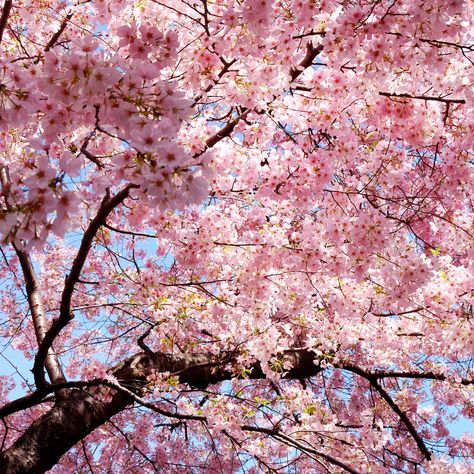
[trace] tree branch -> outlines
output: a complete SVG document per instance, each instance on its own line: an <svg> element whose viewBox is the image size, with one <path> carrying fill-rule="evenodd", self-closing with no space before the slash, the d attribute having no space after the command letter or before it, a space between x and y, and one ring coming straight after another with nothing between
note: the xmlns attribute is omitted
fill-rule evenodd
<svg viewBox="0 0 474 474"><path fill-rule="evenodd" d="M155 235L149 234L119 229L110 225L106 223L105 222L104 227L114 232L120 233L121 234L134 236L139 237L153 238L155 239L158 237Z"/></svg>
<svg viewBox="0 0 474 474"><path fill-rule="evenodd" d="M94 379L89 381L68 381L47 385L45 388L37 390L27 395L7 403L0 408L0 419L4 419L10 415L35 406L46 401L45 397L51 393L61 390L73 388L84 388L91 387L103 384L103 379Z"/></svg>
<svg viewBox="0 0 474 474"><path fill-rule="evenodd" d="M448 104L453 103L464 104L466 103L465 99L451 99L444 97L431 96L421 95L413 95L406 93L401 93L397 94L397 93L386 92L380 91L379 95L387 97L405 98L414 99L418 99L428 101L435 101L442 102Z"/></svg>
<svg viewBox="0 0 474 474"><path fill-rule="evenodd" d="M0 18L0 45L2 40L2 39L4 31L6 27L9 16L11 11L12 5L12 0L5 0L3 9L2 10L2 14Z"/></svg>
<svg viewBox="0 0 474 474"><path fill-rule="evenodd" d="M310 41L306 46L307 50L306 54L302 61L295 67L290 70L290 78L292 83L303 73L305 69L312 66L314 59L321 53L323 49L323 45L319 45L315 47L313 45Z"/></svg>
<svg viewBox="0 0 474 474"><path fill-rule="evenodd" d="M41 389L45 387L46 383L43 369L48 352L59 333L69 322L74 316L71 310L72 295L76 284L79 280L82 269L85 263L95 237L100 227L104 225L109 214L121 203L128 197L130 189L137 187L135 184L129 184L114 196L110 197L108 193L104 198L96 215L89 225L84 234L77 254L73 262L69 275L67 276L61 298L59 318L53 320L52 325L46 333L40 345L34 361L33 372L37 388Z"/></svg>
<svg viewBox="0 0 474 474"><path fill-rule="evenodd" d="M233 131L237 125L240 121L245 119L250 112L251 109L245 108L243 112L218 131L217 133L210 137L206 141L206 149L212 148L214 146L223 139L229 136ZM201 151L195 156L198 156L205 151Z"/></svg>
<svg viewBox="0 0 474 474"><path fill-rule="evenodd" d="M157 372L169 372L179 377L179 382L203 389L209 385L229 379L235 375L223 365L223 361L210 354L186 354L174 355L158 353L152 354L138 353L122 362L112 369L111 380L93 380L89 382L74 382L47 386L28 396L8 404L0 410L0 416L3 417L39 403L48 394L58 388L93 385L85 390L71 390L63 397L46 413L32 424L20 438L0 456L0 473L31 472L43 472L53 466L69 449L99 426L134 402L140 403L158 412L156 408L141 398L142 392L149 382L148 378ZM320 367L314 363L314 353L306 351L287 351L285 355L294 367L283 376L288 379L300 379L315 375L321 371ZM250 367L249 379L261 379L266 377L257 363ZM226 355L224 363L235 363L238 354ZM181 414L168 412L160 409L163 415L176 418Z"/></svg>
<svg viewBox="0 0 474 474"><path fill-rule="evenodd" d="M281 438L280 439L285 441L289 444L303 452L307 452L315 455L324 459L328 462L343 469L351 474L359 474L359 471L357 471L341 461L327 454L309 447L302 444L298 441L280 432L278 432L269 436L271 436L277 439Z"/></svg>
<svg viewBox="0 0 474 474"><path fill-rule="evenodd" d="M407 414L403 411L399 407L388 393L371 374L357 367L351 366L349 370L366 379L373 386L394 412L398 415L400 419L406 427L408 431L415 441L420 451L428 461L432 456L426 445L414 426Z"/></svg>
<svg viewBox="0 0 474 474"><path fill-rule="evenodd" d="M69 12L66 16L61 24L59 29L54 34L49 41L45 47L45 52L48 52L57 42L59 38L64 31L66 27L68 22L69 22L73 15L73 12Z"/></svg>
<svg viewBox="0 0 474 474"><path fill-rule="evenodd" d="M21 249L13 242L13 246L19 259L24 276L27 296L38 346L41 345L47 331L48 326L41 291L41 287L37 277L29 255L27 252ZM45 366L51 383L64 382L66 379L58 358L52 347L49 347L45 359Z"/></svg>
<svg viewBox="0 0 474 474"><path fill-rule="evenodd" d="M241 120L245 120L247 116L252 110L248 108L244 108L238 116L223 127L215 134L206 140L206 149L196 153L194 157L197 157L201 155L208 149L213 147L223 139L230 136L237 125ZM322 44L315 47L309 42L306 47L307 51L305 56L301 62L295 67L290 70L290 81L293 82L304 72L304 70L311 66L315 58L320 54L323 49ZM274 101L276 97L266 104L268 105Z"/></svg>
<svg viewBox="0 0 474 474"><path fill-rule="evenodd" d="M0 456L0 474L8 472L41 472L50 468L75 444L116 414L135 402L171 418L205 421L199 416L166 411L142 398L143 391L150 382L149 377L157 373L168 373L178 378L179 382L203 390L209 386L239 376L230 366L237 364L239 353L228 353L218 357L210 353L176 354L153 353L149 350L145 353L138 353L124 360L111 369L111 377L107 379L96 379L89 381L66 382L47 386L25 397L7 404L0 409L0 418L41 403L46 395L62 388L76 388L57 401L51 409L32 424L18 440ZM347 363L339 368L353 372L368 380L405 424L408 430L427 459L431 455L409 419L377 381L377 377L387 376L419 378L419 374L411 372L369 372ZM293 367L281 377L287 380L300 380L315 376L323 370L315 353L305 349L283 351L283 355ZM246 369L245 374L247 379L262 379L267 378L258 361ZM428 374L424 377L438 381L447 380L435 374ZM247 427L242 429L257 431L258 427ZM315 452L313 454L321 456L325 453ZM343 469L347 467L334 463ZM8 471L10 465L16 468Z"/></svg>
<svg viewBox="0 0 474 474"><path fill-rule="evenodd" d="M223 67L221 70L218 74L217 79L216 79L204 89L204 92L198 95L194 100L192 105L190 106L194 107L202 98L204 94L209 92L218 84L220 79L228 72L231 66L237 62L237 59L233 59L229 61L227 61L222 57L220 57L221 62L223 63Z"/></svg>
<svg viewBox="0 0 474 474"><path fill-rule="evenodd" d="M41 287L35 272L29 253L14 242L11 243L18 257L24 278L27 298L31 315L36 338L39 347L44 339L47 330L47 321L41 291ZM47 351L45 357L45 364L51 383L62 382L66 380L58 358L51 346ZM0 170L0 184L6 207L10 212L12 208L10 200L10 188L11 184L7 167L1 165Z"/></svg>
<svg viewBox="0 0 474 474"><path fill-rule="evenodd" d="M364 373L376 380L386 378L404 378L447 381L448 377L444 374L439 374L429 371L425 372L411 371L401 371L379 370L372 371L364 370ZM356 370L363 370L360 368L350 364L343 364L340 368L353 372ZM464 378L459 379L459 383L466 386L474 384L474 379Z"/></svg>

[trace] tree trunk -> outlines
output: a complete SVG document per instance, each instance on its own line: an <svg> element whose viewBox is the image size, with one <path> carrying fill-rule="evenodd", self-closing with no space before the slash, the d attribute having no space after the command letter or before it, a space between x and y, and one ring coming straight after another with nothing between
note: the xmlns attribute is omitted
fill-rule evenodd
<svg viewBox="0 0 474 474"><path fill-rule="evenodd" d="M126 407L131 402L123 393L117 393L113 400L107 403L102 402L87 392L74 389L70 391L66 399L59 402L50 410L32 424L28 429L0 458L0 471L3 474L42 473L52 468L69 449L99 426Z"/></svg>
<svg viewBox="0 0 474 474"><path fill-rule="evenodd" d="M83 390L73 389L63 395L50 410L32 424L22 436L10 447L0 454L0 474L42 473L52 468L66 452L95 429L123 410L133 402L132 398L124 393L102 385ZM181 382L201 389L232 377L232 373L211 354L170 355L164 354L139 353L125 360L112 370L112 374L122 386L135 393L140 395L148 377L153 373L160 372L177 373ZM314 353L305 351L288 351L285 355L294 366L284 377L291 379L301 379L315 375L322 370L314 362ZM260 366L256 363L251 369L249 379L266 378ZM225 358L224 363L229 364L235 361L235 356Z"/></svg>

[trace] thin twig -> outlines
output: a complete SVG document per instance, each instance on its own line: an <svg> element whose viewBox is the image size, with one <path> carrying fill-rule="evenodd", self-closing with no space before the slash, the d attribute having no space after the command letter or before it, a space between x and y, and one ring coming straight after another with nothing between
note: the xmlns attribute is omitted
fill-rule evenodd
<svg viewBox="0 0 474 474"><path fill-rule="evenodd" d="M374 389L375 388L380 395L387 403L394 412L395 412L406 427L408 431L415 441L420 451L428 461L432 456L426 445L416 429L408 416L396 403L388 393L379 383L373 375L359 368L353 366L343 367L362 377L368 381Z"/></svg>
<svg viewBox="0 0 474 474"><path fill-rule="evenodd" d="M412 99L416 99L428 101L436 101L446 103L453 103L464 104L466 103L465 99L451 99L444 97L433 96L421 95L413 95L406 93L395 93L379 91L379 95L387 97L404 98Z"/></svg>

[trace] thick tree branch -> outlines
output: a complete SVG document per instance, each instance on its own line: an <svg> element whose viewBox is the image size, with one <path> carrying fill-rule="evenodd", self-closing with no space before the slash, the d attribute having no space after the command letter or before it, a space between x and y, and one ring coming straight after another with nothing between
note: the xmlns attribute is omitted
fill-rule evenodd
<svg viewBox="0 0 474 474"><path fill-rule="evenodd" d="M206 141L206 149L212 148L214 146L218 143L223 139L231 135L231 134L237 125L240 121L245 119L251 110L246 108L243 112L218 131L217 133L210 137ZM205 151L196 154L197 157Z"/></svg>
<svg viewBox="0 0 474 474"><path fill-rule="evenodd" d="M60 26L60 28L54 34L49 41L45 47L45 52L48 52L57 42L59 38L64 31L68 23L72 17L73 16L73 12L69 12L71 13L67 14Z"/></svg>
<svg viewBox="0 0 474 474"><path fill-rule="evenodd" d="M373 371L367 370L363 370L364 374L376 380L386 378L403 378L447 381L448 377L444 374L436 373L429 371L424 372L414 371L377 370ZM361 371L362 369L356 366L349 364L344 364L339 367L346 370L354 372L357 370ZM459 383L466 386L474 384L474 379L464 378L459 378Z"/></svg>
<svg viewBox="0 0 474 474"><path fill-rule="evenodd" d="M179 383L202 389L237 376L237 371L230 369L237 364L239 353L229 353L219 357L209 353L183 354L147 353L134 354L113 368L109 379L95 379L90 381L67 382L46 387L0 408L0 418L40 403L49 393L62 388L79 388L68 392L66 396L59 399L53 407L33 424L17 441L0 456L0 474L20 472L43 472L55 464L71 447L123 409L136 402L167 417L205 421L201 416L167 411L142 398L145 387L149 384L149 377L157 373L168 373L179 378ZM368 380L405 424L422 452L428 459L430 454L410 421L377 381L377 377L387 376L420 378L418 373L388 372L372 373L348 364L338 367L357 374ZM283 375L283 379L300 380L318 375L322 370L317 357L311 350L287 350L282 354L293 367ZM259 363L255 363L245 371L247 379L262 379L266 377ZM437 381L446 380L435 374L427 374L425 378ZM247 429L257 431L259 427L241 427ZM343 469L347 467L334 463Z"/></svg>
<svg viewBox="0 0 474 474"><path fill-rule="evenodd" d="M41 402L44 397L56 389L84 387L102 385L122 390L130 397L140 403L144 403L137 394L139 394L149 375L156 372L169 372L173 375L178 376L180 383L188 384L194 387L204 389L211 384L217 383L232 377L232 373L223 366L235 361L235 357L226 357L223 361L209 354L199 354L173 355L161 353L152 353L148 347L144 353L139 353L123 361L110 370L113 377L118 380L119 385L100 379L95 379L88 382L81 381L60 383L46 386L24 397L8 403L0 408L0 419L24 409L29 408ZM313 357L307 353L302 354L295 354L293 360L297 364L291 375L298 375L298 377L315 375L317 367L308 367L308 363L312 361ZM248 370L248 378L256 379L265 377L259 365L257 364ZM129 368L138 368L133 374L133 378L129 378ZM166 414L171 417L171 412ZM147 334L142 335L143 339Z"/></svg>
<svg viewBox="0 0 474 474"><path fill-rule="evenodd" d="M312 66L314 59L323 51L323 46L321 45L314 47L310 41L306 46L307 51L305 56L299 64L295 67L290 70L290 79L292 83L308 68Z"/></svg>
<svg viewBox="0 0 474 474"><path fill-rule="evenodd" d="M123 361L112 370L112 378L98 386L82 390L72 390L58 401L50 410L32 424L24 434L8 449L0 457L0 474L23 472L39 473L51 468L69 449L99 426L134 402L145 403L141 396L150 376L158 372L169 372L178 376L180 382L202 389L209 385L229 379L235 375L229 369L222 365L223 361L210 354L191 354L173 355L158 353L152 355L139 353ZM288 351L285 355L294 367L286 373L285 378L292 379L300 379L312 376L320 372L321 368L314 363L314 353L306 351ZM2 417L40 402L43 397L54 388L66 387L75 383L47 387L19 401L10 403L0 411ZM250 369L248 378L254 379L266 378L259 364L254 364ZM225 356L224 363L235 362L237 354ZM180 415L163 411L164 416L178 417ZM93 379L90 384L97 385L98 381Z"/></svg>
<svg viewBox="0 0 474 474"><path fill-rule="evenodd" d="M9 16L11 11L12 5L12 0L5 0L4 5L2 10L2 14L0 18L0 45L2 40L2 39L4 31L6 27Z"/></svg>
<svg viewBox="0 0 474 474"><path fill-rule="evenodd" d="M25 396L7 403L0 408L0 419L4 419L10 415L35 406L46 401L46 396L54 392L65 389L76 388L86 388L96 386L104 383L102 379L93 379L95 380L83 381L69 381L48 385L43 389L35 391Z"/></svg>
<svg viewBox="0 0 474 474"><path fill-rule="evenodd" d="M33 370L36 386L40 389L45 387L46 383L43 369L46 357L55 339L63 329L74 316L71 310L72 295L76 284L79 280L82 269L85 263L95 237L100 227L105 224L107 218L112 211L128 197L130 190L137 185L129 184L111 198L108 193L104 198L96 215L89 225L84 234L77 254L73 262L69 275L67 276L61 298L59 317L54 320L49 330L45 333L44 338L40 345L36 355Z"/></svg>
<svg viewBox="0 0 474 474"><path fill-rule="evenodd" d="M28 253L20 248L14 243L13 246L19 259L25 281L26 291L36 337L39 346L41 345L47 331L48 327L41 291L41 287L36 275L31 259ZM64 382L66 379L58 358L52 347L49 347L45 359L45 367L51 383L55 383Z"/></svg>

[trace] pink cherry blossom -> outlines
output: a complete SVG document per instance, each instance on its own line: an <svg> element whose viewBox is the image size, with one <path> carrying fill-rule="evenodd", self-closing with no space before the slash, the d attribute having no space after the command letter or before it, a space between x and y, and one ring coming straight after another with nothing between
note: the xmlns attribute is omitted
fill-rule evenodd
<svg viewBox="0 0 474 474"><path fill-rule="evenodd" d="M295 0L154 1L32 2L5 0L0 17L0 357L0 472L95 472L234 473L239 472L472 473L472 372L474 264L473 69L473 3L465 0L333 1Z"/></svg>

